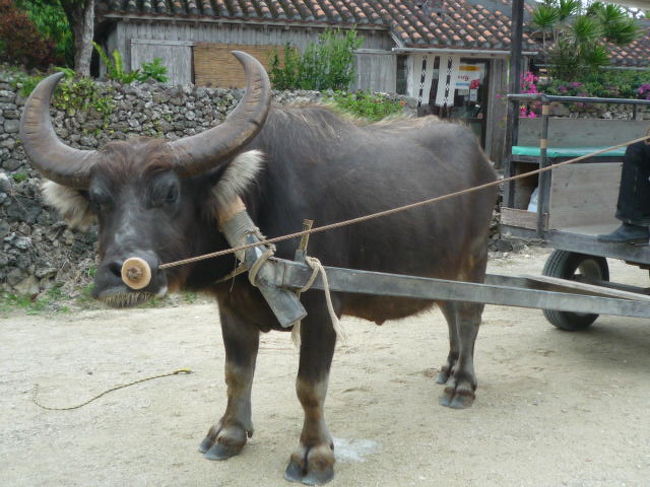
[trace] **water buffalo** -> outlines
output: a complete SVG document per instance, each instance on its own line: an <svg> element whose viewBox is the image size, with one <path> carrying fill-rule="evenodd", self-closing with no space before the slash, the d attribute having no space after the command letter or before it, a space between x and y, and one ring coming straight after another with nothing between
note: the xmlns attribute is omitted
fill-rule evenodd
<svg viewBox="0 0 650 487"><path fill-rule="evenodd" d="M95 277L94 296L114 306L127 306L181 287L211 292L218 301L226 358L227 407L221 419L211 428L199 448L207 459L225 459L239 453L252 433L251 392L260 332L282 329L258 291L243 275L217 284L236 264L232 255L168 270L158 270L158 264L225 248L227 243L216 222L214 213L239 195L256 225L268 238L300 230L304 218L314 219L320 226L493 181L495 174L469 129L431 117L397 120L364 125L320 106L272 108L269 78L260 63L245 53L235 52L247 75L247 94L224 123L199 134L173 141L143 138L109 143L99 151L78 150L63 144L54 133L49 114L50 98L61 75L55 74L40 82L26 103L21 126L21 137L30 160L50 182L45 184L45 196L68 218L77 222L98 219L100 264ZM494 187L421 208L312 236L308 252L326 265L476 282L484 280L487 255L486 244L495 196ZM307 484L325 483L332 478L335 460L332 439L322 413L336 337L321 291L311 290L300 297L309 315L302 321L297 396L304 410L304 423L298 447L291 456L284 477ZM473 348L484 306L466 303L439 302L449 327L450 351L437 380L446 386L440 403L457 409L471 405L477 384L473 364ZM357 316L380 324L386 320L403 318L435 305L425 300L332 293L335 314ZM149 262L153 272L151 283L139 292L125 286L120 277L121 262L135 255ZM292 259L298 243L294 240L278 243L276 256Z"/></svg>

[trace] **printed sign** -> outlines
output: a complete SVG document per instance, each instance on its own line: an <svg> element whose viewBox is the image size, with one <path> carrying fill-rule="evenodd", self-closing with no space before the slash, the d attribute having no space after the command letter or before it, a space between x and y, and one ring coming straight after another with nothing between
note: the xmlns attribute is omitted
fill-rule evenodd
<svg viewBox="0 0 650 487"><path fill-rule="evenodd" d="M482 80L484 75L483 68L485 67L482 65L471 65L461 64L458 68L458 76L456 84L456 89L461 90L470 90L470 84L475 80Z"/></svg>

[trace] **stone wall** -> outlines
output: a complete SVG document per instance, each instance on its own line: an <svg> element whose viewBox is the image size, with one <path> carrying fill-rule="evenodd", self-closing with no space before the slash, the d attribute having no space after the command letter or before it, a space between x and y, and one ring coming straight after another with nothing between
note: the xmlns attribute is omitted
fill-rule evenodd
<svg viewBox="0 0 650 487"><path fill-rule="evenodd" d="M554 102L550 104L550 112L552 117L590 119L617 120L633 120L635 116L635 110L633 105L609 104L581 104L577 107L567 103ZM636 120L650 120L650 105L636 105Z"/></svg>
<svg viewBox="0 0 650 487"><path fill-rule="evenodd" d="M19 122L25 100L20 95L15 87L14 74L0 71L0 289L18 294L36 295L56 282L63 283L70 287L88 280L94 265L96 229L83 232L70 229L53 210L44 206L40 193L41 178L28 162L18 136ZM115 107L107 121L93 109L69 114L52 108L53 123L58 134L70 146L83 149L97 149L109 141L136 136L166 137L172 139L195 134L221 122L242 96L243 91L196 87L192 85L173 87L157 84L143 84L123 85L109 82L98 83L99 91L114 101ZM273 99L276 104L319 102L322 98L319 92L276 92Z"/></svg>

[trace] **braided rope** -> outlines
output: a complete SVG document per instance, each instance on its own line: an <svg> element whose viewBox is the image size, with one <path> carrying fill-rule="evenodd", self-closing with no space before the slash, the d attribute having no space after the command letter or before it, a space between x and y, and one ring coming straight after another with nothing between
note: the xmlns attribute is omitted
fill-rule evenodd
<svg viewBox="0 0 650 487"><path fill-rule="evenodd" d="M111 392L141 383L152 380L180 374L192 374L192 369L179 369L172 372L164 374L139 379L129 383L116 386L104 391L99 394L80 404L73 406L60 408L45 406L38 402L37 398L39 387L38 383L34 385L31 401L40 408L45 410L54 411L61 411L78 409L94 401Z"/></svg>

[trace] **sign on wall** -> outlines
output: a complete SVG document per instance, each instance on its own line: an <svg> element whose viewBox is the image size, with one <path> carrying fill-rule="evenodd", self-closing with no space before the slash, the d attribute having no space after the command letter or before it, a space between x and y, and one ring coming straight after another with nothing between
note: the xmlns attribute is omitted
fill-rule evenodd
<svg viewBox="0 0 650 487"><path fill-rule="evenodd" d="M484 74L484 64L460 64L458 70L458 76L456 84L456 89L468 91L470 88L474 80L482 81Z"/></svg>

